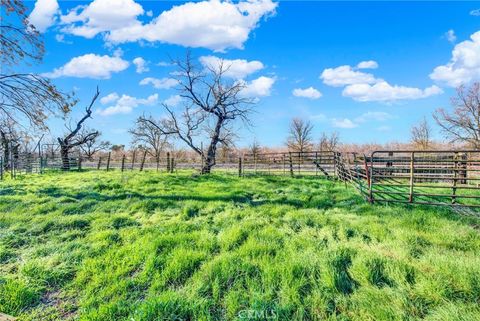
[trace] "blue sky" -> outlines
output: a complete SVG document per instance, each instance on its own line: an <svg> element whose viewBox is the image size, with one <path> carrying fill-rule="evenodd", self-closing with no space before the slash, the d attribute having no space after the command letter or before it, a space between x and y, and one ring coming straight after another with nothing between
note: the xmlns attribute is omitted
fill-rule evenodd
<svg viewBox="0 0 480 321"><path fill-rule="evenodd" d="M75 90L81 101L79 111L90 98L96 86L100 86L102 101L97 103L90 125L101 130L105 138L113 143L128 143L130 138L127 132L136 117L145 113L160 117L163 113L161 102L175 103L175 88L168 88L173 68L165 64L170 58L184 55L186 48L191 48L195 58L205 62L212 56L232 61L232 78L246 82L250 95L259 98L253 118L254 126L249 129L239 127L240 139L239 146L248 145L255 136L262 145L279 146L284 143L289 122L293 116L310 119L315 125L314 135L318 138L322 132L338 131L343 142L365 143L409 140L409 127L426 116L430 121L432 112L439 107L448 107L455 86L480 80L480 34L475 34L480 28L480 5L475 2L346 2L253 0L249 2L187 2L116 0L97 0L90 2L41 0L25 2L32 12L31 20L45 36L46 53L43 63L27 69L47 75L63 90ZM61 122L55 119L52 123L52 132L57 133L63 130ZM437 131L436 138L443 139Z"/></svg>

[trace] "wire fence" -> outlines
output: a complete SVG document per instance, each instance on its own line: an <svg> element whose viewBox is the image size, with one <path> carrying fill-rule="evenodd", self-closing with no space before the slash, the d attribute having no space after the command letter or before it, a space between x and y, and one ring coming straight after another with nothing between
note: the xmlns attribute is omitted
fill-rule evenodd
<svg viewBox="0 0 480 321"><path fill-rule="evenodd" d="M241 176L258 175L313 176L339 180L351 185L370 203L402 203L464 207L480 209L480 150L458 150L456 151L375 151L369 155L331 151L320 151L248 154L240 155L231 154L218 157L212 172L228 173ZM146 151L136 151L128 154L109 153L92 158L71 155L64 157L55 153L40 155L32 153L14 154L7 158L0 158L0 180L7 177L15 178L19 175L57 171L91 170L120 171L143 171L152 170L170 173L188 170L199 173L205 162L201 157L181 155L169 152L160 157L154 157Z"/></svg>

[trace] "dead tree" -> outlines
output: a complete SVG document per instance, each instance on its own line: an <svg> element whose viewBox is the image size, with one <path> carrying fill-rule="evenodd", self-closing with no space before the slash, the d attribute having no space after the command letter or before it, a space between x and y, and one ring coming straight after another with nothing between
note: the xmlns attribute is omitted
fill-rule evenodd
<svg viewBox="0 0 480 321"><path fill-rule="evenodd" d="M150 118L138 117L135 123L135 127L129 130L129 132L132 136L132 145L135 146L143 145L146 149L149 154L155 158L158 170L161 154L169 145L168 139L168 135L163 134L163 132L154 124L154 120L151 116Z"/></svg>
<svg viewBox="0 0 480 321"><path fill-rule="evenodd" d="M83 153L89 161L92 161L95 154L101 151L108 150L111 146L110 142L106 141L100 141L101 132L98 132L98 136L88 140L83 144L79 145L79 146ZM94 132L94 130L85 127L84 126L78 135L78 137L86 137L90 133Z"/></svg>
<svg viewBox="0 0 480 321"><path fill-rule="evenodd" d="M318 147L320 151L329 151L327 152L337 151L338 148L340 144L340 138L338 133L334 132L329 135L326 132L322 133Z"/></svg>
<svg viewBox="0 0 480 321"><path fill-rule="evenodd" d="M254 157L254 160L261 152L262 148L258 142L256 138L255 138L252 143L248 148L249 153Z"/></svg>
<svg viewBox="0 0 480 321"><path fill-rule="evenodd" d="M289 135L287 139L287 146L290 151L298 152L302 153L311 150L313 143L312 135L313 125L308 121L298 118L294 118L291 122L289 129Z"/></svg>
<svg viewBox="0 0 480 321"><path fill-rule="evenodd" d="M92 108L100 93L97 88L96 92L90 104L86 107L85 111L85 115L77 122L75 127L73 128L69 126L68 129L68 134L62 138L58 137L57 140L60 146L60 150L62 161L62 170L70 170L70 165L69 154L72 149L83 145L89 142L89 141L97 139L100 134L99 131L90 131L92 132L81 131L83 124L87 119L91 117L92 112Z"/></svg>
<svg viewBox="0 0 480 321"><path fill-rule="evenodd" d="M251 107L255 100L242 94L242 91L245 87L245 83L237 81L226 81L225 74L230 66L224 66L222 61L216 66L211 66L205 69L194 64L189 53L183 61L178 60L174 62L178 69L176 73L177 77L179 94L182 99L182 112L179 116L170 105L162 104L167 112L167 118L159 122L143 117L144 120L159 128L164 135L172 135L181 140L203 159L202 174L210 173L212 168L216 163L217 148L219 144L224 143L231 139L233 133L232 124L237 120L241 120L249 126L249 115ZM206 151L202 147L202 141L206 142ZM178 105L175 109L179 109Z"/></svg>
<svg viewBox="0 0 480 321"><path fill-rule="evenodd" d="M430 148L431 146L431 128L426 119L425 117L423 120L416 125L412 126L411 131L411 141L415 147L422 150L426 150Z"/></svg>
<svg viewBox="0 0 480 321"><path fill-rule="evenodd" d="M462 86L457 89L457 96L451 99L451 103L453 107L453 112L449 113L443 109L438 109L433 116L437 123L451 143L460 143L468 146L474 149L480 149L480 83L475 83L469 88Z"/></svg>

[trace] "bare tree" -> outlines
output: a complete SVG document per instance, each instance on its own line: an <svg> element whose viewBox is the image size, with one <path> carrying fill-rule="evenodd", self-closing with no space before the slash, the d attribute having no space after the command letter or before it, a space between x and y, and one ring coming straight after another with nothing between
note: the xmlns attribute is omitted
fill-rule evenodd
<svg viewBox="0 0 480 321"><path fill-rule="evenodd" d="M39 33L28 22L26 11L23 1L15 0L1 0L2 13L9 16L9 20L2 16L0 23L0 61L2 65L0 72L0 118L9 118L17 123L26 118L33 125L45 128L45 121L49 114L67 113L76 102L71 96L60 91L47 79L39 75L27 73L19 73L12 71L13 67L25 60L36 62L40 62L44 52L44 45Z"/></svg>
<svg viewBox="0 0 480 321"><path fill-rule="evenodd" d="M291 120L289 131L289 135L287 139L287 146L290 151L299 152L305 152L311 150L313 143L312 135L313 125L308 121L299 118L295 118Z"/></svg>
<svg viewBox="0 0 480 321"><path fill-rule="evenodd" d="M431 128L426 119L425 117L424 119L417 124L412 126L411 131L411 141L413 145L417 148L422 150L426 150L430 148L431 146Z"/></svg>
<svg viewBox="0 0 480 321"><path fill-rule="evenodd" d="M205 69L199 67L193 63L189 52L184 61L178 60L173 63L178 67L177 74L179 95L182 99L182 114L177 114L168 104L162 104L168 114L167 119L159 122L143 117L147 121L159 128L164 135L172 135L181 140L195 152L202 157L204 165L201 171L204 174L210 172L216 161L217 145L231 140L233 132L232 125L235 120L242 120L245 124L249 124L249 115L254 99L243 96L242 91L245 87L245 83L237 81L226 81L225 74L229 67L220 62L218 66L211 66ZM206 150L201 147L201 141L206 141L207 145Z"/></svg>
<svg viewBox="0 0 480 321"><path fill-rule="evenodd" d="M249 146L248 150L251 155L252 153L252 155L255 159L261 151L261 147L256 138L255 138L250 146Z"/></svg>
<svg viewBox="0 0 480 321"><path fill-rule="evenodd" d="M146 147L148 153L154 157L157 165L157 170L159 165L161 153L169 146L168 135L165 135L159 127L155 123L154 119L150 116L151 117L138 117L135 123L135 127L129 130L129 132L132 136L132 145L137 146L142 145Z"/></svg>
<svg viewBox="0 0 480 321"><path fill-rule="evenodd" d="M91 161L94 155L101 151L108 150L111 145L109 141L103 141L99 140L102 132L98 132L98 136L91 139L86 140L84 144L79 145L79 146L83 153L87 158L87 159ZM83 127L79 133L77 137L87 137L91 133L95 131L89 128Z"/></svg>
<svg viewBox="0 0 480 321"><path fill-rule="evenodd" d="M480 149L480 83L474 83L469 89L461 85L457 90L457 96L451 99L451 103L453 107L453 113L449 113L443 109L438 109L433 116L437 123L451 143L459 143L464 144L475 149Z"/></svg>
<svg viewBox="0 0 480 321"><path fill-rule="evenodd" d="M96 92L91 102L85 109L85 113L83 117L76 123L75 127L67 126L68 132L64 137L58 137L57 140L60 146L60 150L62 159L62 170L70 170L70 164L69 153L73 148L82 146L90 141L95 140L99 137L100 133L99 131L82 131L83 125L86 120L91 117L92 112L92 108L100 93L97 88Z"/></svg>
<svg viewBox="0 0 480 321"><path fill-rule="evenodd" d="M318 146L320 151L336 151L338 148L340 144L340 138L338 132L333 132L329 134L323 132L320 138L320 141Z"/></svg>

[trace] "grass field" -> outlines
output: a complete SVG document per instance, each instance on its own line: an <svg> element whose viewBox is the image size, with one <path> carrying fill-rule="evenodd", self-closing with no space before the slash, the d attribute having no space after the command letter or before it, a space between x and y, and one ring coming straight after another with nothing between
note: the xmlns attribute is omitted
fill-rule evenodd
<svg viewBox="0 0 480 321"><path fill-rule="evenodd" d="M295 320L480 320L480 239L478 219L461 217L442 208L369 205L343 184L313 178L263 177L240 178L226 175L196 176L187 173L171 175L148 172L93 172L35 175L13 181L0 182L0 312L28 320Z"/></svg>

